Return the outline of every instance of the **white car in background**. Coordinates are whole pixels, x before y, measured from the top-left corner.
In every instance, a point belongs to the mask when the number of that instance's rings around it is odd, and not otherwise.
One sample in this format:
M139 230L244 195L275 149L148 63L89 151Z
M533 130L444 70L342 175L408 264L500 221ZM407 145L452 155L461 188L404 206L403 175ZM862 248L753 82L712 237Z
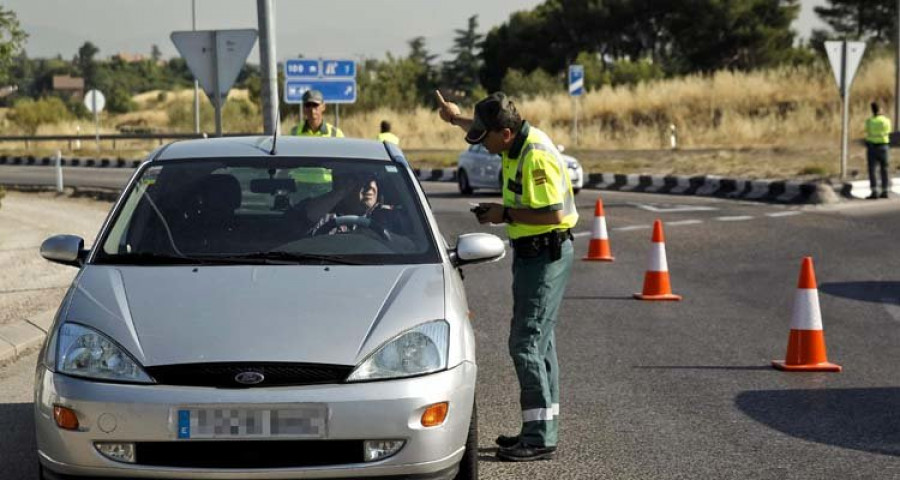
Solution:
M459 155L457 169L457 180L460 193L464 195L472 194L475 189L485 189L500 190L502 185L501 170L501 156L489 153L483 145L477 144L471 146ZM558 145L558 149L567 166L574 193L577 194L584 185L584 174L582 166L575 158L561 153L564 149L563 145Z

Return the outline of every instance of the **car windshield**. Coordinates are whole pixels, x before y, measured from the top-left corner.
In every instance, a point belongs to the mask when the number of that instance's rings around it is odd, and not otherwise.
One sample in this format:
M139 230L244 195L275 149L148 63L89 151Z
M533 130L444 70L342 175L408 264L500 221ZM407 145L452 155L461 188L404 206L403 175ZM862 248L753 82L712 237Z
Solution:
M293 264L299 263L374 264L429 263L439 262L434 242L412 182L404 167L389 162L360 160L259 157L234 159L174 160L151 164L143 170L102 237L93 263L173 265L196 264Z

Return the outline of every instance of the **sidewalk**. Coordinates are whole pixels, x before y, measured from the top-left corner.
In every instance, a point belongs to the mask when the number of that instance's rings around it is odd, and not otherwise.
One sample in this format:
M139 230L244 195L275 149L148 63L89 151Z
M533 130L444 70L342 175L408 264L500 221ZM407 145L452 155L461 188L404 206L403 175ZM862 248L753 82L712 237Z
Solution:
M21 321L0 325L0 365L11 362L41 346L53 322L56 310L46 310Z

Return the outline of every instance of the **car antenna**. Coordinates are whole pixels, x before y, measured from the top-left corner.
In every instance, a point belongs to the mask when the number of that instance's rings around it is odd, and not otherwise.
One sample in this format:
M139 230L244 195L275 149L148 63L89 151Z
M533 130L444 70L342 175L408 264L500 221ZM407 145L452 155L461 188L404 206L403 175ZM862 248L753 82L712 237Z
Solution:
M276 115L278 119L273 132L272 147L269 153L271 155L276 155L277 151L276 150L278 134L280 127L281 121L280 116L280 112L277 112Z

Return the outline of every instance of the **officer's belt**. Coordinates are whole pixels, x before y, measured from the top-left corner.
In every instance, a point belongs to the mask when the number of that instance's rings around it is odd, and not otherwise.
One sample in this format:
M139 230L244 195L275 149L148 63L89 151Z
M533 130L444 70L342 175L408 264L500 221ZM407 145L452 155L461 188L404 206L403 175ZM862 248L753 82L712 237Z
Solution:
M527 248L530 249L541 249L550 245L554 239L558 239L559 243L562 243L566 240L575 240L570 228L562 230L554 230L543 234L521 237L510 240L510 245L515 249Z

